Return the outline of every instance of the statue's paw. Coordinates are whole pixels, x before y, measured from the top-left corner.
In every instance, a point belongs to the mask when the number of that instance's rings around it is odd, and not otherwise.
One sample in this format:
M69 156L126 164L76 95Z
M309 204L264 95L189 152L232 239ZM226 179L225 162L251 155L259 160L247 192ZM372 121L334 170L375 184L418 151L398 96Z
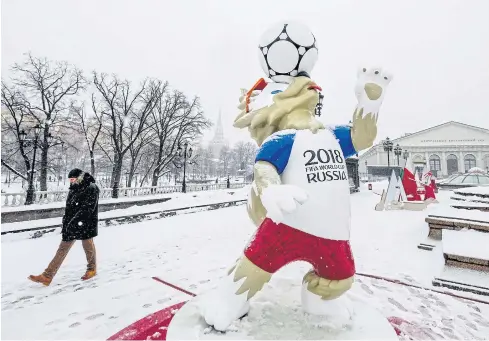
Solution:
M377 113L383 100L386 89L392 79L392 75L386 71L384 71L380 68L373 68L369 69L365 68L358 69L355 91L359 104L359 108L365 108L367 112Z
M282 222L284 213L292 213L298 206L303 204L308 198L307 192L300 187L292 185L281 184L283 185L270 185L263 190L261 197L261 201L267 212L267 216L277 224Z

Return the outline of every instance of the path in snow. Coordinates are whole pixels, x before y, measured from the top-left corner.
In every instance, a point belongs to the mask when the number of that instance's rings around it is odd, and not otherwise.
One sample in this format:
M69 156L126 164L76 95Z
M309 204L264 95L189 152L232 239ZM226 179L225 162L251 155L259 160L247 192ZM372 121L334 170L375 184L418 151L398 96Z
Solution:
M243 206L132 224L100 228L100 235L96 239L99 276L84 283L78 278L84 273L85 261L80 242L75 245L50 287L43 287L30 282L25 278L30 274L40 273L52 258L60 239L60 235L47 235L39 239L9 240L6 236L2 237L2 339L103 339L150 313L186 299L185 295L151 279L156 276L194 292L199 293L209 289L218 278L224 275L226 269L238 256L253 230ZM358 271L386 276L427 286L444 265L441 254L418 250L416 246L428 233L424 218L427 212L376 212L373 208L379 197L368 191L352 195L352 244ZM433 338L479 338L483 335L489 335L488 306L391 284L386 282L359 277L350 295L366 301L378 308L385 316L396 315L432 327ZM297 290L303 275L309 268L308 264L298 263L284 268L271 280L270 286L280 287L284 281L297 283Z

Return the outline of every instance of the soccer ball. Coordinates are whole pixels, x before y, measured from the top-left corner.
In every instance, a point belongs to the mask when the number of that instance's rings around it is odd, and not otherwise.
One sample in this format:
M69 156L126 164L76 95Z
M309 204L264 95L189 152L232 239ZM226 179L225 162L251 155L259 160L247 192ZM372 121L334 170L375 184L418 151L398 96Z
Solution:
M290 77L295 77L301 72L306 72L308 75L312 70L318 58L318 51L316 43L316 39L308 27L300 23L292 22L283 22L273 26L262 35L259 45L259 53L260 63L263 70L269 78L276 82L290 82Z

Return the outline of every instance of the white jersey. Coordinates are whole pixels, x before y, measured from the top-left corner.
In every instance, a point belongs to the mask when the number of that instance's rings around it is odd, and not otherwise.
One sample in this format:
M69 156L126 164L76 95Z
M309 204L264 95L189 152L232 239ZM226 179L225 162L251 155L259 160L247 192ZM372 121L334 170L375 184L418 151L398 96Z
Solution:
M347 134L341 131L335 135L336 130L323 129L315 134L308 130L289 130L276 133L269 137L263 144L257 156L257 161L263 160L274 164L281 175L282 183L300 187L308 193L308 200L302 205L298 205L297 209L290 213L284 213L283 223L294 228L319 237L336 240L349 240L350 234L350 196L348 174L343 150L347 149L350 157L353 151L348 127L340 127L339 129L347 129Z

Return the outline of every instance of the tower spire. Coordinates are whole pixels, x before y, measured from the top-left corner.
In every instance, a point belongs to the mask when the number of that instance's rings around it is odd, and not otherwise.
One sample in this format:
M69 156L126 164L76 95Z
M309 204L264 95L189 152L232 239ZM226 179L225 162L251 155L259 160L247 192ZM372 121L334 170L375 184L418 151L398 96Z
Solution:
M221 109L219 109L219 111L218 118L216 123L214 132L214 136L211 142L211 144L213 152L214 157L218 158L221 150L225 143L224 137L224 133L222 123L222 116Z
M217 121L216 126L214 139L219 141L223 141L224 140L224 136L222 122L222 113L220 108Z

